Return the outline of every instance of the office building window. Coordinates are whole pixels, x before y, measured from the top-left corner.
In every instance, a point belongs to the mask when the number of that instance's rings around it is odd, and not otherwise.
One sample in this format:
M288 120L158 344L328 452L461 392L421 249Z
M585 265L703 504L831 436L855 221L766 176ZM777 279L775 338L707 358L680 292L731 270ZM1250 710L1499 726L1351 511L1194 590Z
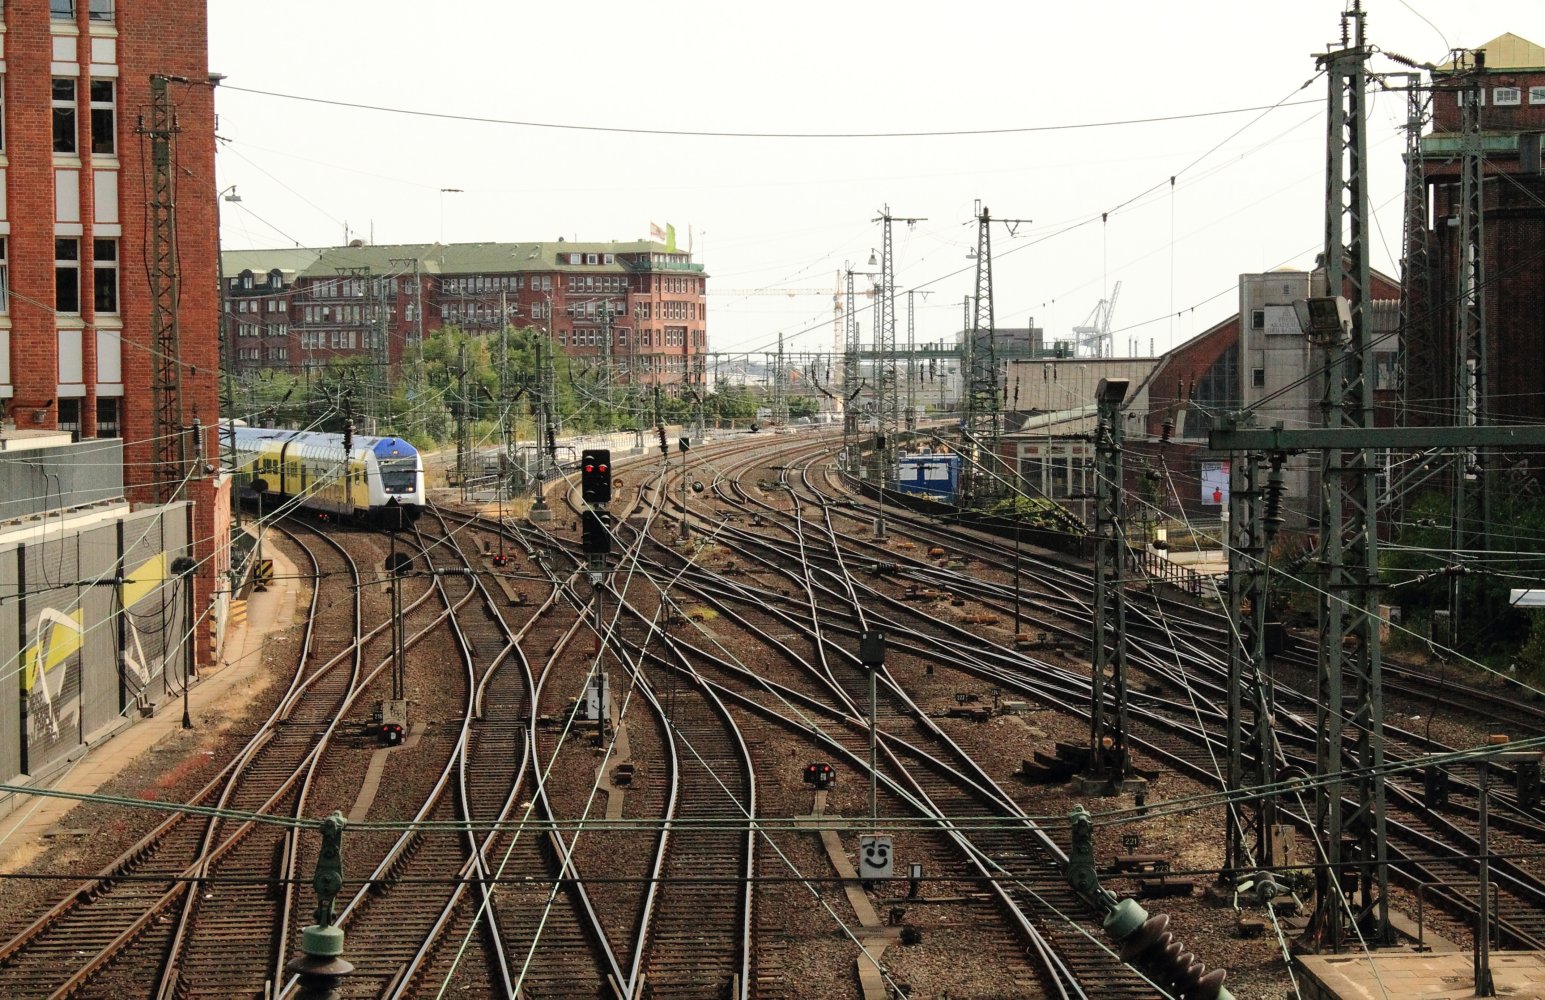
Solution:
M8 238L0 235L0 314L8 314L8 293L9 289L8 270Z
M51 19L71 21L75 20L75 0L50 0Z
M92 22L111 23L115 18L115 0L89 0L88 17Z
M53 149L54 153L73 154L77 152L76 101L76 80L56 78L52 80L52 109Z
M110 80L92 80L89 85L92 154L111 155L116 154L116 111L114 82Z
M101 438L120 437L120 399L98 397L96 404L96 437Z
M118 241L114 239L96 239L93 241L94 251L93 269L94 275L94 307L96 312L112 314L119 312L118 251Z
M80 437L81 423L81 400L77 398L67 398L58 400L57 423L58 430L71 432L72 440L78 441Z
M56 280L56 311L63 313L79 313L81 301L80 288L80 241L75 238L56 238L55 276Z

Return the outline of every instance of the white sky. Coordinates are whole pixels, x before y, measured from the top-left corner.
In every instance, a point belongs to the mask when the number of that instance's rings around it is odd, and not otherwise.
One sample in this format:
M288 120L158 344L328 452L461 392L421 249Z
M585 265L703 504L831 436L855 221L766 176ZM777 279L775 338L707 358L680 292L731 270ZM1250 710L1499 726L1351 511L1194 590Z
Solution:
M897 287L929 290L915 299L918 343L950 337L960 328L978 197L999 217L1034 219L1014 237L994 226L996 325L1023 326L1031 315L1053 337L1066 337L1118 279L1115 351L1165 349L1235 312L1237 274L1285 265L1309 267L1322 239L1325 83L1311 58L1337 36L1342 0L1148 0L976 2L593 2L571 5L490 0L273 0L261 5L212 0L210 70L228 75L218 95L220 189L236 183L242 203L221 203L227 249L338 244L348 235L381 243L643 239L651 222L672 223L710 273L710 350L763 352L784 332L790 351L831 349L831 297L714 295L713 289L829 288L847 260L862 267L881 242L878 209L928 220L896 231ZM1545 44L1545 5L1536 0L1367 0L1369 41L1382 49L1440 63L1451 46L1477 46L1508 30ZM906 132L1041 127L1193 114L1308 100L1313 104L1179 121L982 136L828 139L651 136L413 117L242 93L236 87L429 112L566 125L764 133ZM1404 94L1377 95L1370 116L1375 267L1397 276ZM905 343L905 297L898 304L898 342ZM1380 57L1374 71L1404 71Z

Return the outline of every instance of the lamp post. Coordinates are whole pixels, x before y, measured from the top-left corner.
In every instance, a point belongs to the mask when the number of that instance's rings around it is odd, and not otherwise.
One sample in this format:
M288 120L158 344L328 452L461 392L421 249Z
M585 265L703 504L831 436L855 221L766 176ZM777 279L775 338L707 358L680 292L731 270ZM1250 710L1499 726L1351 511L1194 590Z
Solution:
M555 435L550 417L555 401L549 398L549 383L542 341L535 344L536 392L534 397L536 422L536 473L534 479L534 496L529 518L539 522L548 520L552 515L546 505L544 488L548 457L555 458L555 449L550 456L549 449L555 442ZM549 348L552 344L553 310L553 300L550 292L542 292L545 303L546 338Z
M182 700L182 728L186 730L192 728L189 704L189 687L193 665L196 629L194 621L194 573L197 563L191 556L183 555L173 560L170 569L180 577L185 596L185 647L183 661Z
M251 485L256 497L257 514L256 527L256 539L253 558L254 566L260 568L262 564L262 547L264 522L263 517L263 499L268 486L266 480L259 478L255 478ZM253 590L260 593L267 591L262 576L258 575Z
M439 242L443 242L444 238L444 222L445 218L444 201L444 194L449 193L464 193L463 189L450 187L439 188L440 228Z
M886 643L884 633L878 630L862 631L859 637L859 660L868 672L869 690L869 727L870 811L871 827L878 825L877 799L878 773L877 768L877 673L884 665Z
M242 525L242 513L240 499L234 494L235 478L235 415L236 405L233 382L235 363L235 350L228 322L227 282L222 259L217 269L219 300L219 333L223 356L223 388L229 410L227 421L226 447L228 451L226 465L232 476L232 500L234 523L238 531ZM218 200L239 204L243 199L236 192L237 185L233 184L217 193L216 219L217 257L220 253L220 234L221 226Z
M688 523L687 497L688 491L688 457L689 441L688 437L681 437L678 443L682 461L681 474L681 519L679 527L679 537L683 542L690 537L690 531Z

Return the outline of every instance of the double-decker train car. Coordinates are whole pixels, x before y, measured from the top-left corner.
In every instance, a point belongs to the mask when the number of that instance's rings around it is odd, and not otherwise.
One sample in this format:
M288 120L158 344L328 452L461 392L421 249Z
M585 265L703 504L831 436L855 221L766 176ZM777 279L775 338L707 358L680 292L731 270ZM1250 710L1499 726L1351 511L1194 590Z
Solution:
M293 500L302 507L365 519L384 520L392 507L398 508L405 519L417 519L424 504L424 475L421 455L413 445L402 438L353 435L351 447L346 451L343 434L236 426L233 431L237 488L249 496L260 489L266 496Z

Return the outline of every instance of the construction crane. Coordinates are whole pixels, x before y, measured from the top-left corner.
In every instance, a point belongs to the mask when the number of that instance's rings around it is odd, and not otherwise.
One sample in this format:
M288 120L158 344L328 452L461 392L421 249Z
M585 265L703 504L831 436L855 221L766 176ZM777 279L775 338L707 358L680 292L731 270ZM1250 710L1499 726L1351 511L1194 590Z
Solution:
M1111 357L1114 353L1113 337L1111 331L1112 318L1123 282L1117 280L1108 299L1101 299L1084 323L1073 328L1076 355L1086 357Z

